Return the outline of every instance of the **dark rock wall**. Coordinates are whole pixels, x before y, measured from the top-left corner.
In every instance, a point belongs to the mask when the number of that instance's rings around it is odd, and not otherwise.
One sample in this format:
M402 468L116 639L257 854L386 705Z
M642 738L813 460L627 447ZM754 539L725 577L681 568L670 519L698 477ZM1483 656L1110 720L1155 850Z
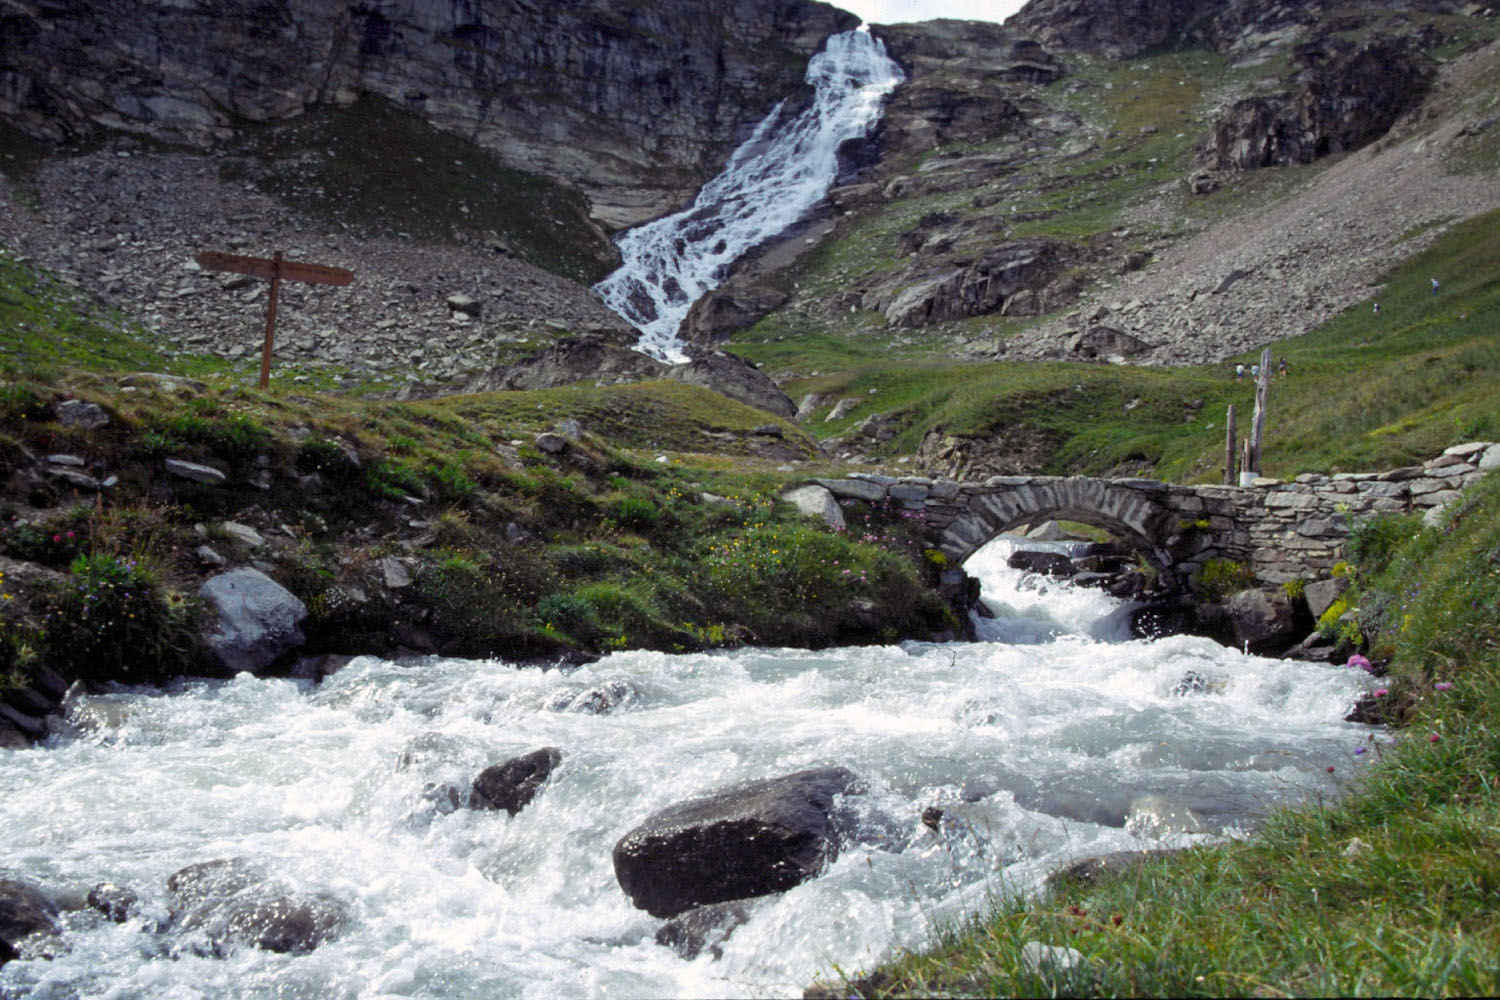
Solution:
M246 122L290 119L314 104L349 104L368 92L389 99L444 129L473 139L513 166L573 183L592 196L595 217L614 227L659 215L689 196L775 101L798 91L808 59L830 34L855 27L858 19L826 4L799 0L663 0L635 5L592 0L540 4L524 0L476 0L443 4L404 0L355 3L344 0L216 0L188 5L164 0L62 1L7 7L0 19L0 116L35 135L61 140L107 127L203 147L225 139Z

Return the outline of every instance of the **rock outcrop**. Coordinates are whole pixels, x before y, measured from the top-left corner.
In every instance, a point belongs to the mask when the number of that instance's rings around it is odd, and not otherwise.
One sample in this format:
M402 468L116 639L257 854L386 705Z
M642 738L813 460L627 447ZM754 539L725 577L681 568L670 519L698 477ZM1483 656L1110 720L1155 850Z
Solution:
M1338 37L1324 37L1297 47L1293 55L1298 69L1290 81L1293 89L1277 96L1256 96L1237 101L1213 127L1198 152L1196 164L1206 170L1247 169L1308 163L1322 156L1354 150L1384 135L1400 115L1420 102L1435 76L1435 67L1410 39L1379 36L1359 44Z
M612 855L617 880L635 905L658 917L671 917L699 906L781 892L817 875L840 851L833 815L835 797L859 791L857 776L842 767L806 770L777 778L748 782L674 805L647 818L618 841Z
M454 5L405 1L375 5L333 0L292 0L284 4L126 0L96 3L61 0L43 5L7 5L0 24L0 116L32 134L60 140L111 128L203 148L224 141L247 123L284 120L319 105L345 106L373 94L416 112L442 130L467 137L519 169L565 181L590 195L596 219L620 227L661 214L689 196L772 104L799 89L807 61L828 35L855 27L857 18L830 5L802 0L624 5L595 0L565 5L496 0Z

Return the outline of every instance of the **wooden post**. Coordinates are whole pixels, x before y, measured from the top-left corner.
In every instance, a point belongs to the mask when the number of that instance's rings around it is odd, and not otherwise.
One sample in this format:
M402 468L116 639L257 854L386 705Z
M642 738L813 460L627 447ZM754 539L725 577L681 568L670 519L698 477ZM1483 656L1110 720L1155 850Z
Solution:
M280 282L284 280L341 286L349 285L354 279L353 273L342 268L296 261L284 261L282 253L278 250L271 259L234 255L216 252L204 252L197 255L197 261L204 269L245 274L271 280L259 383L261 389L268 388L270 367Z
M1236 416L1236 408L1234 404L1229 404L1227 409L1226 422L1225 451L1225 463L1224 484L1232 486L1237 484L1236 439L1237 435Z
M282 268L282 251L276 251L273 256L273 263L268 302L267 320L263 348L259 382L259 388L266 389L269 383L270 360L272 352L277 304Z
M1256 393L1250 442L1250 463L1247 467L1250 471L1260 472L1261 466L1264 426L1270 381L1271 348L1267 347L1262 352L1259 372L1256 383Z

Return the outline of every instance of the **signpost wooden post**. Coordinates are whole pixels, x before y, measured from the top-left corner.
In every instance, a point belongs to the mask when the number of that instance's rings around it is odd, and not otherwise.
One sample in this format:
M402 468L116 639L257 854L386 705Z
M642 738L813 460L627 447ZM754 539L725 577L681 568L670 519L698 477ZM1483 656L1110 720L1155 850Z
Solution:
M284 280L310 283L346 286L353 282L354 274L346 269L324 265L284 260L281 252L277 251L272 258L262 258L207 251L197 255L197 264L208 270L238 273L271 280L259 383L262 389L268 387L270 363L280 282Z

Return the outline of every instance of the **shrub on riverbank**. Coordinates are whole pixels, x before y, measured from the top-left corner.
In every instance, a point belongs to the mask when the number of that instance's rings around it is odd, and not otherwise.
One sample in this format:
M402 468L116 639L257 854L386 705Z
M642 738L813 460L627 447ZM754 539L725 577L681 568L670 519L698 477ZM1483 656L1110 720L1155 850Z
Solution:
M976 995L1496 995L1500 988L1500 759L1500 476L1472 488L1442 526L1418 531L1410 521L1369 529L1354 602L1373 644L1392 653L1389 698L1401 687L1413 704L1404 729L1375 730L1329 767L1351 780L1352 793L1341 802L1276 813L1251 840L1144 859L1129 872L1092 881L1063 880L1043 899L1002 899L991 914L943 931L929 951L905 955L873 974L838 986L839 996ZM1029 942L1071 947L1084 957L1075 968L1028 964L1022 955Z

